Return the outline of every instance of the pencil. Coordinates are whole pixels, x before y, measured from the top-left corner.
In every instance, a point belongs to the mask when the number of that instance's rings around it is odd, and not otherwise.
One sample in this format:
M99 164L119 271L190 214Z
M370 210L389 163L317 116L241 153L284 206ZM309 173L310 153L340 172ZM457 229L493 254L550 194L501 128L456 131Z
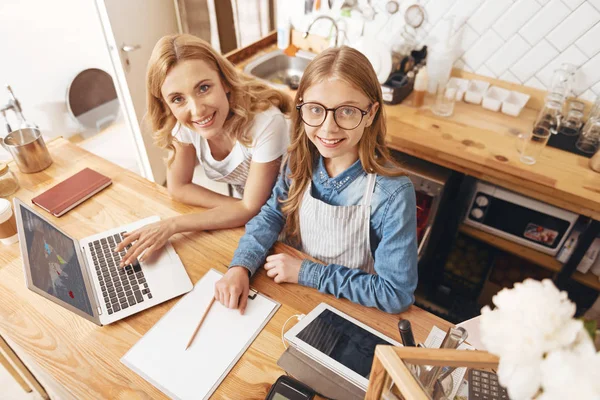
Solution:
M209 304L205 310L197 326L188 343L187 342L186 350L189 348L194 339L202 324L209 312L215 300L215 297L213 296Z

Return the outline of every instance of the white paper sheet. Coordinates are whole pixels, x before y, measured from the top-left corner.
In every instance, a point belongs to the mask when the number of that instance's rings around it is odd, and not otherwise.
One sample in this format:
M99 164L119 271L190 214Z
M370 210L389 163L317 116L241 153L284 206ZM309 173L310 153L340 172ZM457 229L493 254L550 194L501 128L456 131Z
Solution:
M215 270L210 270L195 286L193 290L187 294L144 335L121 359L123 363L171 398L182 399L206 399L211 395L269 320L281 304L259 294L253 300L249 299L247 308L244 315L240 315L238 310L227 309L218 302L214 303L190 347L184 350L203 313L214 294L214 284L223 276Z

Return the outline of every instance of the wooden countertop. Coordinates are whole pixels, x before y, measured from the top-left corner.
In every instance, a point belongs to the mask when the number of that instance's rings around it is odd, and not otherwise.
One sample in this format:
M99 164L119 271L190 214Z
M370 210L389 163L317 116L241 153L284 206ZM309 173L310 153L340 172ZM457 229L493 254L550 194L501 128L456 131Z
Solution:
M457 102L453 116L448 118L435 116L428 105L420 109L413 108L410 95L402 104L385 107L388 131L387 139L390 147L395 149L512 190L571 211L600 220L600 175L589 168L589 159L548 146L543 150L537 163L530 166L520 162L517 147L517 134L530 132L538 111L530 108L525 108L519 117L513 117L483 109L481 106Z
M130 399L167 398L160 391L120 363L120 359L179 299L172 300L105 327L99 327L25 288L22 263L18 244L0 247L0 334L15 344L17 353L26 353L45 372L66 389L74 399ZM55 218L42 211L50 220L76 239L153 215L164 217L201 210L172 201L165 189L90 153L59 137L47 144L54 161L51 167L39 173L26 175L19 173L13 162L8 165L17 175L22 188L15 195L25 202L87 166L112 178L112 185L60 218ZM307 313L320 302L326 302L399 341L397 326L399 317L322 294L315 290L298 285L276 284L262 270L250 282L258 291L282 303L281 307L232 370L211 398L218 399L239 399L242 392L245 399L264 399L270 386L283 372L275 363L284 351L280 336L283 323L294 314ZM225 272L243 230L237 229L177 235L171 240L194 284L211 268ZM433 324L445 330L451 324L413 305L401 317L410 319L417 341L424 341ZM282 244L276 244L276 251L291 252L296 251Z
M432 102L431 98L427 98L426 106L420 109L412 108L412 97L407 98L399 105L385 106L388 132L387 138L390 148L401 151L539 200L595 219L600 221L600 175L589 168L587 158L547 146L536 164L531 166L520 163L517 148L517 134L530 132L545 95L543 91L511 83L454 70L452 74L469 79L480 79L510 90L522 91L532 96L528 104L518 118L486 110L479 106L457 101L453 116L448 118L435 116L427 104ZM254 44L228 54L228 58L240 68L259 55L275 50L276 35L272 33ZM293 31L293 43L304 50L318 52L329 46L327 41L313 34L304 39L299 32Z

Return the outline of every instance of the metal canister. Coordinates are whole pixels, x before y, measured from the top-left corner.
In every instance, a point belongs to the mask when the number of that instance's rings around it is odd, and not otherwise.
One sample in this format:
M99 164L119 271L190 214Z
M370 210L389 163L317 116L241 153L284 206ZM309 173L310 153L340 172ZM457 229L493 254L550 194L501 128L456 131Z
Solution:
M11 155L22 173L33 173L41 171L45 169L52 164L52 159L45 144L44 140L39 129L33 128L24 128L13 131L7 135L4 139L0 139L0 143Z

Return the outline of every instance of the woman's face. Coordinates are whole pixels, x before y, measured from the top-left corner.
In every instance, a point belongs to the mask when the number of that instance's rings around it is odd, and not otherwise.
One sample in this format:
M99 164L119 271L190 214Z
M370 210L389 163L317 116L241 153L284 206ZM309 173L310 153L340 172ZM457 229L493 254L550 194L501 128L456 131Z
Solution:
M227 95L230 91L224 87L218 73L214 70L203 60L185 60L175 65L169 72L161 88L163 98L178 121L182 124L198 133L208 140L221 133L224 124L229 114L230 109Z
M303 103L318 103L327 108L336 108L340 106L352 106L364 111L370 110L355 128L350 130L341 128L336 122L332 111L328 111L324 122L318 127L309 126L304 122L305 132L311 142L315 145L322 156L331 159L343 159L353 163L358 157L358 144L363 135L366 126L370 126L380 105L371 103L368 97L362 92L346 82L333 77L318 83L310 87L304 92ZM340 108L338 122L343 123L344 116L353 113L353 108ZM321 108L315 107L314 112L322 112Z

